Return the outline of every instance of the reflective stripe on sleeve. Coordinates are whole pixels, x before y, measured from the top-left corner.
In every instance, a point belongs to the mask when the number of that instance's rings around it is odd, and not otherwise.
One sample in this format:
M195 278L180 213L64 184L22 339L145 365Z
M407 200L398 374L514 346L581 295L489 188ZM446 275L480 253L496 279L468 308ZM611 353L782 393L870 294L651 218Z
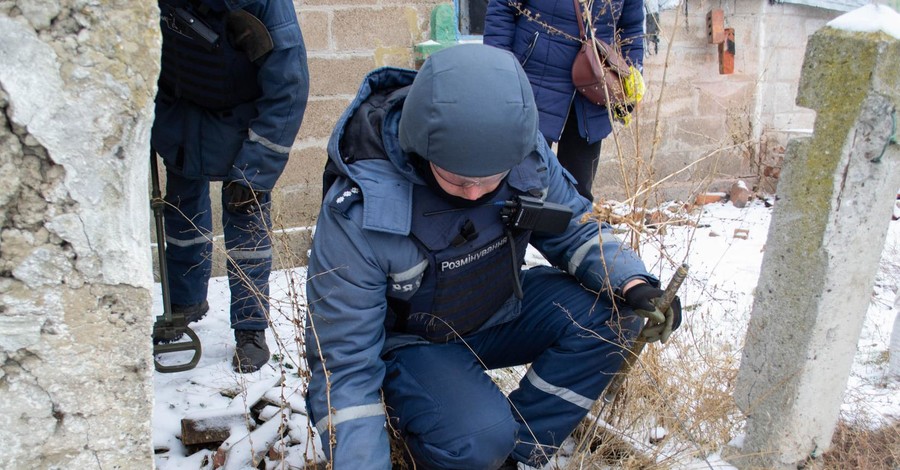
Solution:
M570 259L568 266L568 273L574 276L582 263L588 254L591 248L598 245L595 240L592 239L587 241L577 248ZM615 235L610 233L600 232L600 243L614 243L621 244L622 240Z
M583 261L587 255L588 251L594 246L596 246L596 242L593 240L588 240L576 249L573 255L570 259L568 266L568 273L574 276L578 268Z
M282 154L289 154L291 147L284 146L276 144L254 132L251 128L249 131L249 141L256 142L273 151Z
M428 265L428 261L429 260L425 259L411 268L403 272L389 275L394 281L398 282L402 282L410 280L416 278L424 272Z

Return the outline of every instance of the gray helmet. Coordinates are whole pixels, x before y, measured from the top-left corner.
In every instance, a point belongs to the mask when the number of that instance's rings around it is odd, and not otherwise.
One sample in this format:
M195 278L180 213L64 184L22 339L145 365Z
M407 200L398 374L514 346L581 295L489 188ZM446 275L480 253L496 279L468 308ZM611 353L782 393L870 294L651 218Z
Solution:
M414 153L453 173L470 177L490 176L508 170L518 164L536 148L538 118L531 87L523 70L515 57L507 51L480 44L468 44L455 46L436 52L428 58L416 76L403 106L399 126L400 145L405 152Z

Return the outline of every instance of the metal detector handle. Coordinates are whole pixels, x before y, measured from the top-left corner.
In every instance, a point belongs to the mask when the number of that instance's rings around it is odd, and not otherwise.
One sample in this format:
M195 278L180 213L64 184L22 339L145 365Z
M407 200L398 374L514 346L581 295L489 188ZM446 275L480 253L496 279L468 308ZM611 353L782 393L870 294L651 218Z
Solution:
M629 351L625 356L624 361L619 370L615 375L605 390L602 396L603 401L607 404L613 401L621 388L628 373L636 362L638 357L647 343L644 334L644 330L649 323L649 319L642 328ZM665 312L670 308L671 304L674 300L678 290L686 278L688 271L688 264L682 264L675 272L663 294L657 303L657 307L660 311Z
M193 358L187 363L168 366L161 364L154 356L155 370L161 373L170 373L184 371L192 369L198 364L202 353L200 340L197 334L191 328L185 327L181 330L190 338L190 342L179 342L154 345L154 355L183 351L194 350Z

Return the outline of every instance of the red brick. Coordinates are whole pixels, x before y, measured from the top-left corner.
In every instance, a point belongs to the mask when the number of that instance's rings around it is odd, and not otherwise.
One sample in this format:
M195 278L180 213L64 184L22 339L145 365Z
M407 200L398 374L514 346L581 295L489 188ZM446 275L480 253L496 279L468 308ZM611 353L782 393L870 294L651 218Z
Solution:
M724 11L721 9L712 9L707 13L706 20L707 36L709 44L720 44L725 40L724 25Z
M734 74L734 64L736 51L735 48L735 32L733 28L725 28L725 40L718 45L719 59L719 74Z
M729 192L729 199L735 207L741 208L746 207L753 194L741 180L732 185Z
M695 204L700 205L715 203L723 201L726 195L723 193L704 193L696 196L695 200Z

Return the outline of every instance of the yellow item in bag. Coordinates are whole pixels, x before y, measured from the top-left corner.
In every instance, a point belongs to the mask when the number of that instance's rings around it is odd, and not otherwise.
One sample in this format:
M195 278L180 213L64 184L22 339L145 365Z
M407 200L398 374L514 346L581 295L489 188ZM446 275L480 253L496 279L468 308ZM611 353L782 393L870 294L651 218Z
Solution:
M630 66L630 73L624 80L624 89L626 97L630 103L638 103L641 101L646 90L644 81L642 75L638 69L633 66Z

